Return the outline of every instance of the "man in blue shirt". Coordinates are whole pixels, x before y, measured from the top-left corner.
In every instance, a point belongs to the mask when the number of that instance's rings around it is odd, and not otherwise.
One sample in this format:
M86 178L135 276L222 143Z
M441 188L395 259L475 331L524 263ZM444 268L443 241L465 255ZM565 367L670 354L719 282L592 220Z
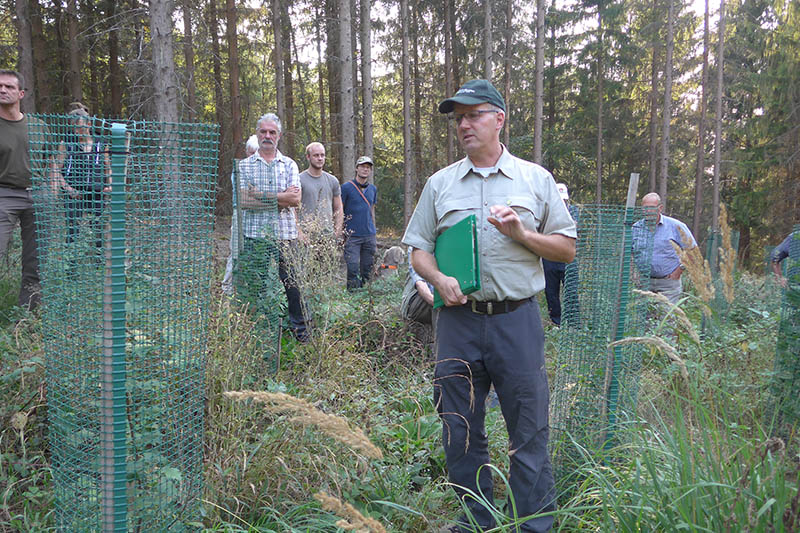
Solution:
M650 265L650 285L651 291L663 294L673 304L677 303L682 292L682 285L681 276L685 268L681 263L680 259L672 244L674 242L682 249L692 249L698 245L687 225L676 219L663 215L663 205L660 197L655 191L645 195L642 200L642 207L645 213L645 218L635 223L633 227L633 250L637 266L641 271L646 264L645 247L644 243L649 239L645 232L652 232L652 259Z
M781 262L790 255L790 250L793 246L800 247L800 232L796 231L788 235L772 252L772 269L782 287L786 288L788 284L786 278L782 276L781 266Z
M373 266L376 247L375 205L377 201L377 188L368 182L373 169L373 160L366 156L362 156L358 160L356 166L356 178L343 184L341 188L341 198L344 212L346 241L344 251L344 255L347 268L347 288L352 290L361 287L370 277Z

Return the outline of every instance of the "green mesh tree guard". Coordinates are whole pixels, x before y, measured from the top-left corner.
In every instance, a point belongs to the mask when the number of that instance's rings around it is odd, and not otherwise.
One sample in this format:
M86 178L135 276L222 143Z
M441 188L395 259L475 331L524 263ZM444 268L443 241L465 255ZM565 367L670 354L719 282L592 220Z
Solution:
M280 276L279 258L283 244L278 238L281 221L276 194L283 191L277 187L277 162L242 166L237 159L233 166L233 196L234 206L232 225L235 233L232 239L231 248L234 261L233 275L235 292L238 300L253 316L262 342L264 357L271 360L278 350L286 304Z
M624 338L643 335L647 302L632 291L636 287L648 289L653 235L647 230L637 232L635 255L633 243L633 223L643 218L641 208L590 205L580 207L577 214L578 232L576 260L566 268L562 313L562 324L556 335L557 352L551 412L552 443L558 476L570 468L570 459L575 451L570 443L573 439L582 447L593 451L613 441L619 424L635 416L641 358L643 350L641 345L633 344L609 348L608 344Z
M213 209L218 137L216 125L110 121L43 114L41 127L31 127L30 135L47 148L32 152L32 159L50 166L51 171L34 177L43 300L42 333L46 353L49 432L55 502L55 520L58 531L173 531L194 530L187 523L197 519L202 485L202 445L205 354L212 252Z
M787 285L784 291L778 335L774 368L774 375L772 387L778 420L792 425L800 422L800 374L800 225L796 225L793 231L789 249L789 256L783 260Z

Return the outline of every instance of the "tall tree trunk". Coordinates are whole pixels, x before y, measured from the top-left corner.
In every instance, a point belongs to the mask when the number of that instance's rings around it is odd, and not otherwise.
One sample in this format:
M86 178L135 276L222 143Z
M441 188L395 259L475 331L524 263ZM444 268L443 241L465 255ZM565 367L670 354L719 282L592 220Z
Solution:
M36 111L43 113L50 112L50 90L48 80L47 44L45 40L41 12L41 7L38 0L30 0L28 4L29 10L28 14L30 18L31 26L31 36L33 51L34 71L33 86L35 90Z
M283 49L284 42L283 29L281 22L281 0L272 0L272 4L271 8L274 43L273 64L274 68L276 92L276 114L280 117L282 121L285 119L285 83L283 63L284 58ZM279 140L279 150L285 150L285 139Z
M355 172L355 134L353 100L353 56L351 48L351 13L349 0L339 0L339 55L341 62L340 82L342 135L342 166L349 172Z
M28 0L16 0L15 7L17 23L18 35L19 72L23 76L25 83L25 95L20 107L24 113L36 113L36 100L33 49L33 45L31 23L31 19L28 7Z
M178 89L172 42L172 25L173 5L170 0L150 0L150 12L151 42L153 54L154 71L153 76L153 92L156 114L158 120L171 123L179 122L178 101Z
M550 47L550 74L548 78L548 84L549 88L548 95L548 130L551 136L554 134L556 119L556 74L555 66L556 54L556 31L555 24L550 24L550 36L549 41ZM555 17L556 5L556 0L552 0L551 8ZM546 162L548 168L552 168L552 162L550 159Z
M484 78L491 82L492 78L492 20L491 1L485 1L484 4Z
M447 97L453 96L455 89L454 85L453 48L453 42L451 29L452 23L452 4L453 0L444 0L444 13L443 32L445 36L445 92ZM446 156L448 165L455 161L455 134L453 124L448 119L446 129Z
M722 105L723 91L724 55L725 0L720 0L720 6L718 28L718 46L716 62L717 74L715 112L714 168L713 183L712 218L712 227L715 234L719 231L719 217L721 157L722 123L722 115L723 109Z
M191 5L190 0L182 0L182 10L184 26L184 42L183 47L185 63L186 79L187 109L186 115L188 120L192 122L196 120L196 111L197 107L196 98L195 73L194 64L194 52Z
M329 139L326 151L331 161L330 168L344 181L353 177L355 173L355 168L344 168L342 157L341 76L342 65L339 56L339 27L340 21L338 0L326 0L325 6L326 10L325 16L327 35L327 51L326 55L328 74L328 83L330 116Z
M652 53L651 74L650 109L649 126L650 124L649 175L649 185L648 192L654 192L657 190L658 162L657 154L658 150L658 70L657 63L659 54L657 41L658 35L654 40ZM654 12L656 9L658 0L654 0Z
M315 28L317 52L318 76L318 94L320 113L320 138L323 145L327 145L327 133L326 129L327 125L326 108L324 94L324 75L323 68L322 41L320 27L322 23L322 18L319 12L319 8L315 5Z
M215 115L216 122L220 127L220 155L218 162L217 211L224 214L228 214L229 201L232 197L230 174L230 151L227 144L227 131L224 112L224 100L222 86L222 76L221 55L219 39L217 0L208 0L206 18L211 41Z
M83 101L83 96L81 82L81 63L80 44L78 38L78 27L77 0L68 0L67 5L68 32L69 38L69 84L70 98L74 101Z
M361 0L360 4L361 12L361 25L360 29L361 45L362 110L363 122L364 154L372 159L374 150L373 116L372 118L373 98L372 71L371 66L372 61L371 56L371 0Z
M602 182L603 160L603 140L604 84L604 74L603 57L604 53L603 34L602 0L598 4L598 30L597 75L597 128L596 151L596 193L595 200L597 204L602 204Z
M296 155L295 103L294 92L294 86L292 77L291 42L293 33L291 29L290 18L287 1L280 2L281 24L283 27L283 33L287 45L283 49L283 60L282 62L284 74L285 102L285 116L281 117L284 128L284 133L281 139L284 143L284 152L290 159L295 159Z
M544 53L544 32L545 4L544 0L537 0L536 23L536 41L535 64L535 98L534 121L534 151L533 158L535 163L542 164L543 97Z
M304 80L302 74L301 64L297 47L294 26L290 25L288 29L290 34L290 39L294 55L294 63L296 67L296 71L304 117L303 124L304 122L305 138L310 143L313 139L310 129L309 120L309 111L306 99L306 89ZM321 66L321 62L317 65Z
M694 209L692 225L692 232L696 239L700 238L700 228L703 203L703 186L705 170L705 143L707 108L707 96L709 80L708 65L709 35L709 1L705 0L704 23L703 52L702 77L702 91L698 124L698 139L695 184L695 192Z
M506 105L506 123L504 127L504 143L507 148L510 143L511 126L510 113L511 108L510 104L511 80L511 59L513 47L513 24L512 20L513 12L513 0L506 0L506 20L505 37L504 72L504 98Z
M419 42L421 38L419 31L419 21L418 14L420 10L420 4L419 0L414 0L414 7L412 15L413 46L412 45L413 59L413 111L414 115L413 124L413 142L412 151L414 158L414 172L412 176L412 189L416 198L417 184L417 173L421 171L422 167L421 134L422 123L421 116L421 105L422 97L420 85L419 58Z
M107 0L105 10L107 19L109 23L108 32L109 70L110 114L113 118L122 116L122 92L121 88L122 84L122 75L119 63L119 25L116 19L116 0Z
M413 167L413 155L411 151L411 135L410 88L410 73L408 52L409 46L409 16L408 0L401 0L402 50L402 80L403 116L404 162L404 225L407 225L413 211L414 204Z
M360 114L361 110L359 98L359 93L361 89L358 78L359 70L358 51L358 47L360 31L357 6L358 0L349 0L351 16L350 44L351 54L351 59L350 64L352 72L352 89L351 93L353 110L353 128L354 156L362 153L363 147L360 137L361 132L360 123ZM374 174L370 178L371 183L374 179Z
M241 117L241 102L239 84L239 64L237 34L236 30L238 18L236 9L235 0L226 0L226 34L229 52L228 57L228 69L230 80L231 118L231 141L234 152L234 156L240 158L244 156L244 152Z
M667 24L667 34L666 49L665 70L664 95L662 117L662 126L660 178L659 193L661 197L664 210L666 211L668 202L667 193L668 188L669 160L670 126L671 119L672 85L673 56L674 44L674 0L668 0L669 4Z

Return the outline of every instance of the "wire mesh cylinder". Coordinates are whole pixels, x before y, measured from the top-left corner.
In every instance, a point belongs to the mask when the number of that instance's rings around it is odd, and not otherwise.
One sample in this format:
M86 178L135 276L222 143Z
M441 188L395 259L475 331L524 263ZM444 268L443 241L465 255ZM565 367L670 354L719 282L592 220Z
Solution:
M42 148L31 152L32 163L50 169L34 178L43 302L42 331L47 360L49 430L57 529L64 531L181 531L196 519L202 483L202 444L204 377L218 133L216 126L146 122L108 122L90 117L42 115L29 132Z
M640 336L644 330L646 302L633 292L634 288L648 289L652 251L652 233L648 231L635 232L634 224L642 220L642 209L620 206L591 205L580 207L577 214L578 232L576 260L566 267L561 328L557 332L556 366L551 409L552 444L559 448L555 457L563 468L569 460L568 445L573 440L591 451L611 441L619 424L635 413L642 351L639 345L626 345L609 348L610 343L627 337Z
M773 382L772 386L775 406L777 407L777 418L787 424L796 424L800 419L800 398L797 393L800 388L800 225L796 225L789 241L788 257L783 260L786 283L784 291L776 349Z

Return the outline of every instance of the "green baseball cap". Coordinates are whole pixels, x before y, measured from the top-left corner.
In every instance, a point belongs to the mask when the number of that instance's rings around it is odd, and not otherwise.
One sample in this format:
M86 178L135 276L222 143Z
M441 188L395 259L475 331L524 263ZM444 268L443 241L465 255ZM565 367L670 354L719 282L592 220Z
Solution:
M449 113L453 111L455 103L467 105L475 105L483 103L489 103L498 107L504 111L506 110L505 103L502 96L492 84L488 80L482 79L476 79L467 82L457 91L455 95L440 102L438 108L440 113Z

